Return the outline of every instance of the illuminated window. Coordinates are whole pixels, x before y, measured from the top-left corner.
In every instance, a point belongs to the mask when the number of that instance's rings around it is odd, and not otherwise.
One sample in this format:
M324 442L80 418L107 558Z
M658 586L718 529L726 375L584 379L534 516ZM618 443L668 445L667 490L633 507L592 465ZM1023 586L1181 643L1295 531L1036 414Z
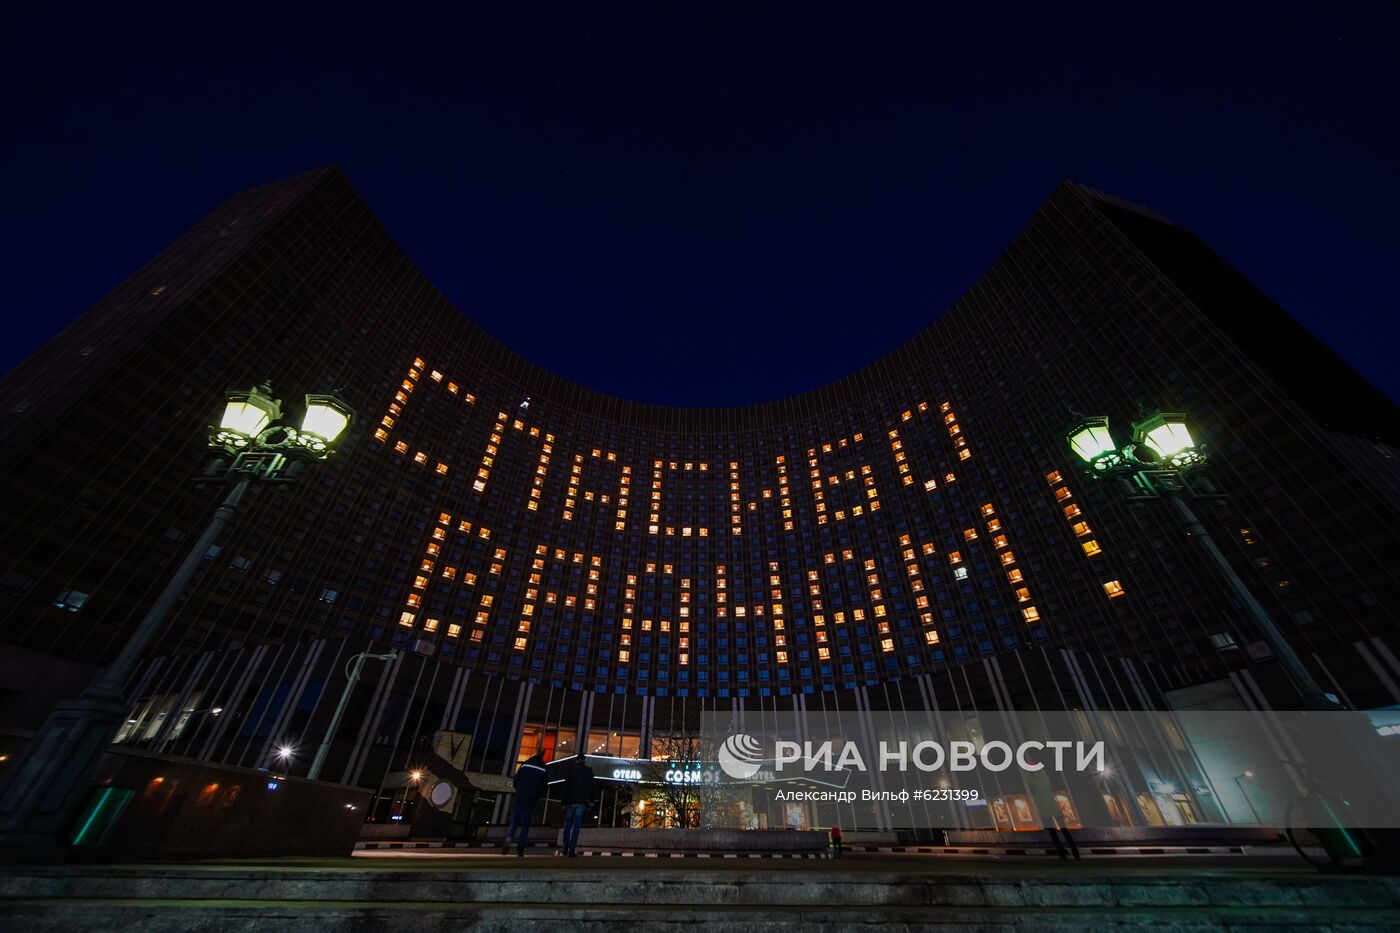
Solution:
M1077 536L1083 536L1093 533L1091 528L1085 521L1073 523L1072 529Z
M1023 617L1026 621L1030 622L1039 620L1040 616L1036 607L1030 606L1022 610Z
M406 611L401 613L399 624L406 626L412 626L416 618L416 614Z
M1072 503L1064 507L1064 514L1067 519L1074 519L1082 514L1079 505Z
M1125 591L1121 583L1117 580L1112 580L1103 584L1103 588L1106 594L1111 598L1116 598L1124 595Z
M1016 588L1015 592L1018 602L1027 602L1031 599L1029 589L1025 587Z
M1060 471L1052 471L1046 474L1046 482L1053 486L1063 481Z
M1102 550L1097 541L1093 539L1082 542L1082 547L1086 556L1093 556L1099 554Z
M931 645L935 645L939 643L939 635L937 631L933 630L926 630L925 635L927 644Z

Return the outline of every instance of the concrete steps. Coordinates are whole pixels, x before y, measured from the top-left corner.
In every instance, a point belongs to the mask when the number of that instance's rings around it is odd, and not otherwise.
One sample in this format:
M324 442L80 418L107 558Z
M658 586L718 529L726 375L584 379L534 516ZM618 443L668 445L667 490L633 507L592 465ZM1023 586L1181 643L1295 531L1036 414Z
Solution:
M1332 911L1274 909L1263 912L1249 908L1093 909L1010 911L985 908L928 908L838 909L769 907L699 910L642 906L622 908L560 908L520 905L369 904L341 902L232 904L184 901L122 904L6 905L0 918L29 933L76 933L82 931L138 930L142 933L202 933L206 931L261 933L306 930L328 933L356 930L420 933L425 930L526 931L558 931L561 924L584 930L624 929L641 933L703 930L707 933L755 933L782 930L888 930L963 933L1015 930L1056 931L1149 930L1176 933L1212 933L1223 930L1264 933L1359 933L1400 929L1400 918L1364 909Z
M953 930L1044 929L1268 930L1325 931L1400 930L1400 878L1327 876L1310 873L1187 868L1147 871L1001 869L997 866L954 872L890 872L852 865L841 871L792 863L784 870L697 869L695 861L667 869L606 870L542 860L487 868L378 870L224 866L107 866L14 868L0 876L0 928L40 931L290 930L443 929L557 930L561 923L595 929L737 931L863 928Z

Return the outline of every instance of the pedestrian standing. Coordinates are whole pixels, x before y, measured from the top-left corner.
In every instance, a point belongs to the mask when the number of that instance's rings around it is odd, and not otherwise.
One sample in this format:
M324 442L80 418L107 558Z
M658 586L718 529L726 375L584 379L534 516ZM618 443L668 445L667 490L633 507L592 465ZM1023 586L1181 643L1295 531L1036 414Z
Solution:
M504 846L508 850L517 830L519 834L517 855L523 857L528 840L529 828L535 805L547 784L547 769L543 754L537 752L518 768L513 783L515 792L511 820Z
M563 792L564 815L563 848L565 857L576 857L578 840L582 823L588 807L593 802L594 772L588 766L584 757L580 755L575 758L566 773Z
M843 851L842 836L842 831L839 825L833 825L830 830L830 836L831 844L837 857L841 856Z

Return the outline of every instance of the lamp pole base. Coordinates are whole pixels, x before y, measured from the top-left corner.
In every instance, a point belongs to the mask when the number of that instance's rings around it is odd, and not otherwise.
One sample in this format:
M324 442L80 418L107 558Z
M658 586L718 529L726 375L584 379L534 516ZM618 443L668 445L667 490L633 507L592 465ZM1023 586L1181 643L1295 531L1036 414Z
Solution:
M130 705L121 695L120 689L99 682L77 698L58 703L35 735L22 761L0 793L0 862L50 861L64 859L70 846L66 836L77 811L87 797L87 790L103 754L130 713Z

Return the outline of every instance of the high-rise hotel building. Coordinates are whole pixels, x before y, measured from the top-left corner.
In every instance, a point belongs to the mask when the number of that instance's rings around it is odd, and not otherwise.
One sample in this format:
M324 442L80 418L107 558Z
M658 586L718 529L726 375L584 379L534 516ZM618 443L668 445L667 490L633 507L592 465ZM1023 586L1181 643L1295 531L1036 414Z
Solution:
M284 398L338 387L360 412L339 453L296 485L258 487L233 528L213 548L131 688L133 716L120 741L176 755L259 767L282 745L314 748L343 689L345 661L358 650L400 648L398 660L367 664L323 777L388 788L439 729L471 736L468 773L503 775L534 749L647 757L655 736L696 710L1152 707L1184 687L1225 683L1243 705L1287 705L1296 698L1244 611L1164 507L1130 501L1082 474L1063 441L1073 410L1131 420L1143 406L1186 412L1213 455L1212 481L1226 497L1200 505L1210 532L1322 683L1356 709L1400 704L1400 421L1396 407L1195 237L1152 211L1064 182L966 295L899 350L835 383L795 397L733 409L672 409L613 398L557 377L490 337L425 281L339 170L326 168L234 196L0 381L0 727L13 743L114 655L210 515L213 492L193 483L226 388L269 380ZM829 350L860 338L859 309ZM602 326L575 314L569 327Z

